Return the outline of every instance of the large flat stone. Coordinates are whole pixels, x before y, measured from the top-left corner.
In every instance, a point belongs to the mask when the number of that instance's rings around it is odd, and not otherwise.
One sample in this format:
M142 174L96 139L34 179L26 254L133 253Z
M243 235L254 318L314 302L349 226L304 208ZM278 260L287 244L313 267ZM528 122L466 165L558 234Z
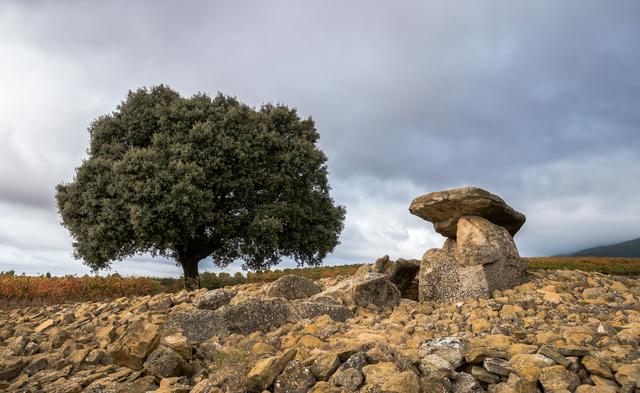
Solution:
M460 217L471 215L482 217L497 225L504 227L513 237L525 222L525 216L508 205L501 198L482 189L474 187L461 188L429 193L418 197L413 200L409 208L410 213L433 223L436 231L446 237L455 239L457 235L457 224Z

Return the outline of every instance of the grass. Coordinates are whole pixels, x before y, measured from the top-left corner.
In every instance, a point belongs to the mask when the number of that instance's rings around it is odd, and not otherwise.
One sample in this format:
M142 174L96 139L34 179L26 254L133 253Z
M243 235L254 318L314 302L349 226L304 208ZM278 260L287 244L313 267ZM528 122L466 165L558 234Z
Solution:
M528 269L563 269L589 271L615 275L640 276L640 258L595 257L588 257L572 256L570 257L545 257L525 258Z
M53 277L49 274L37 276L16 275L12 272L0 272L0 308L10 308L31 305L43 305L83 301L100 301L125 296L153 295L162 292L176 292L182 289L182 278L124 277L115 274L107 276L75 276ZM273 282L283 275L291 274L303 276L314 279L353 275L362 264L301 268L293 268L260 272L250 272L245 275L239 273L233 274L204 272L200 274L203 287L211 289L240 284ZM640 276L640 258L576 257L537 257L525 259L529 270L547 269L564 269L590 271L616 275Z

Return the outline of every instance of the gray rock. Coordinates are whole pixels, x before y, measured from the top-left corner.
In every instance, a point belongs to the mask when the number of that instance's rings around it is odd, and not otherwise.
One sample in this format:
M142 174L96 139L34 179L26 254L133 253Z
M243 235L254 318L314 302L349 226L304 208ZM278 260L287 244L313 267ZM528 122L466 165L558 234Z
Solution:
M414 259L406 260L401 258L395 261L390 261L388 254L374 262L372 269L375 272L386 275L389 279L400 291L402 295L411 287L412 283L419 271L420 267L420 261Z
M172 311L167 316L163 327L164 335L170 334L174 332L180 332L189 340L198 343L203 342L213 336L218 336L223 337L229 335L229 330L222 315L218 311L195 309L194 310Z
M457 374L453 382L452 387L452 391L458 393L482 393L486 392L482 387L476 378L471 375L467 373L462 372Z
M420 379L421 392L438 393L451 393L452 385L450 379L439 377L427 376Z
M292 306L286 299L282 298L258 299L260 298L249 298L236 304L223 306L216 311L220 316L229 333L235 333L246 335L253 332L260 331L265 332L279 327L289 322L297 322L299 318Z
M302 366L300 362L294 359L293 361L289 362L280 375L276 379L274 385L274 393L305 393L316 383L316 379L309 369Z
M454 256L440 249L430 249L424 254L421 264L421 269L419 275L419 301L456 301L471 298L490 297L489 286L482 266L458 267Z
M471 215L479 216L507 229L512 236L516 234L525 222L525 216L512 208L501 198L482 189L474 187L461 188L429 193L418 197L413 200L409 208L411 213L433 223L436 231L446 237L456 239L457 223L461 217Z
M344 305L319 301L301 301L299 300L292 303L295 310L300 317L301 318L315 318L321 315L327 315L337 322L343 322L352 316L351 311Z
M520 257L512 237L503 227L498 226L483 218L478 216L464 216L459 219L457 229L457 238L454 251L454 255L459 264L464 266L485 265L506 260L510 260L519 261Z
M194 305L198 308L202 309L215 310L223 305L229 304L232 298L237 294L237 290L220 288L209 291L205 293L199 297L194 301Z
M495 358L487 358L483 360L483 365L485 369L492 373L503 376L508 376L512 370L509 362L503 359Z
M422 357L433 354L437 355L446 360L451 364L453 368L458 368L464 363L464 356L470 345L464 340L454 337L446 337L442 338L424 341L419 348L419 356Z
M332 374L337 370L340 365L340 361L337 355L331 352L327 352L319 355L315 358L309 368L312 373L318 380L323 381L327 381Z
M365 307L370 304L383 307L385 306L394 307L400 303L400 292L396 286L390 281L388 277L382 274L373 272L357 274L353 277L351 285L351 294L353 302L357 305Z
M181 372L184 365L184 360L172 349L162 346L158 346L147 358L143 365L144 369L150 374L159 378L164 378L178 376Z
M500 376L496 374L490 372L484 368L475 365L471 367L471 375L477 379L478 381L483 382L489 384L496 384L500 382Z
M300 318L290 303L285 298L272 298L268 299L248 298L235 304L227 304L215 310L207 310L199 309L175 311L168 314L163 328L165 335L180 332L190 341L201 343L214 336L225 337L233 333L246 335L258 331L269 331L281 326L288 322L297 322Z
M421 372L423 376L428 376L440 378L445 378L452 379L456 374L456 373L450 362L443 358L435 354L427 355L421 359L419 367Z
M267 296L274 297L282 297L290 300L301 299L305 299L322 292L322 288L309 278L295 275L286 275L281 277L269 285L267 289Z
M494 290L499 290L511 288L523 282L526 275L526 267L524 262L520 257L512 238L506 230L480 217L472 216L461 217L458 223L458 237L456 242L450 242L446 249L432 249L427 251L423 257L419 277L419 300L456 301L472 298L483 298L490 297Z
M364 377L361 370L354 368L348 368L346 369L340 369L334 373L331 378L331 382L338 387L342 387L348 391L355 391L364 381Z

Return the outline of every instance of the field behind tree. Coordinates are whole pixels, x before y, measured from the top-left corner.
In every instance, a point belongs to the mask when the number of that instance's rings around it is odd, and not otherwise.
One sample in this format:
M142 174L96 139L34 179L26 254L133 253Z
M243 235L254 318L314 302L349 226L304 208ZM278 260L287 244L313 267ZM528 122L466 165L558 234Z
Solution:
M104 276L80 276L70 275L59 277L47 274L39 276L16 275L12 272L0 272L0 308L7 308L84 301L97 301L125 297L152 295L162 292L176 292L182 289L182 278L126 277L115 274ZM327 278L352 275L362 264L300 268L291 268L260 272L236 273L236 274L204 272L200 274L202 286L209 289L248 283L266 283L274 281L283 275L292 274L304 276L313 279ZM617 275L640 276L640 258L578 257L536 257L534 258L525 258L528 269L561 269L578 270Z

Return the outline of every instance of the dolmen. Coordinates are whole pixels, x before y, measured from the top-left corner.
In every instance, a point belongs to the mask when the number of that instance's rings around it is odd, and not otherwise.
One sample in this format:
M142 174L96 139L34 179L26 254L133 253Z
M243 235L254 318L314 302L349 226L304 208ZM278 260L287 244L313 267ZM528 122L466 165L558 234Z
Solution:
M427 250L420 261L418 296L419 301L457 301L470 298L489 298L495 290L509 289L523 282L526 273L525 264L519 254L513 238L525 222L525 216L508 205L500 197L480 188L466 187L425 194L414 199L409 208L410 213L433 223L435 230L447 238L442 248Z

